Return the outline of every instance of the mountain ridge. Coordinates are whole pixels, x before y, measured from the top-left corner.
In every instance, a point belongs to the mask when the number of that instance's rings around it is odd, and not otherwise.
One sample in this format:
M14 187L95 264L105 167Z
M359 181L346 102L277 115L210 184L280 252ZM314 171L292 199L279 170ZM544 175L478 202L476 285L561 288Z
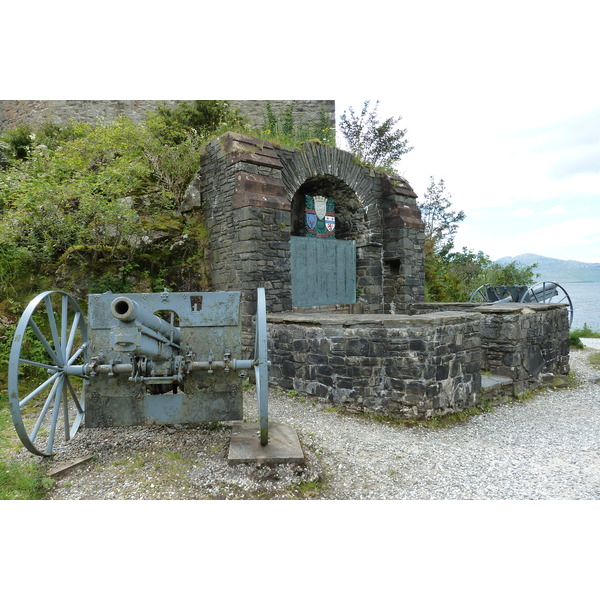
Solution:
M534 270L536 281L554 281L561 283L600 282L600 263L589 263L578 261L557 259L530 253L513 256L505 256L493 262L500 264L506 264L511 262L515 262L525 266L530 266L536 262L538 266Z

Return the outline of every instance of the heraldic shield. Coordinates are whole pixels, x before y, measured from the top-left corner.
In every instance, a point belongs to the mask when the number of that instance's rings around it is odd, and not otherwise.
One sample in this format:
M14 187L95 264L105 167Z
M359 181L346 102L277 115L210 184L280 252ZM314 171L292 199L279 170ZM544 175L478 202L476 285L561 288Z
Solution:
M335 238L335 224L334 199L316 196L305 195L305 207L306 237Z

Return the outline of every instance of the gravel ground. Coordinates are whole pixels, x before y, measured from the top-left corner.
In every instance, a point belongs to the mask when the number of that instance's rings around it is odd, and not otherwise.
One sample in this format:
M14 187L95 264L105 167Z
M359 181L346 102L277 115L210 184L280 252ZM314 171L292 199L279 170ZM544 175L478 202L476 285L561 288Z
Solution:
M599 340L592 340L586 349L571 352L571 367L580 383L576 388L541 392L529 400L496 406L493 411L474 416L465 423L439 429L397 427L337 412L307 400L270 389L269 419L295 427L307 458L305 466L281 465L274 467L248 465L228 466L227 458L231 424L192 426L139 427L118 429L84 429L51 459L41 459L21 451L19 458L40 461L48 468L92 453L95 458L56 478L49 499L243 499L272 498L464 500L471 499L600 499L600 371L589 366L588 357ZM256 396L247 391L244 400L247 420L256 420Z

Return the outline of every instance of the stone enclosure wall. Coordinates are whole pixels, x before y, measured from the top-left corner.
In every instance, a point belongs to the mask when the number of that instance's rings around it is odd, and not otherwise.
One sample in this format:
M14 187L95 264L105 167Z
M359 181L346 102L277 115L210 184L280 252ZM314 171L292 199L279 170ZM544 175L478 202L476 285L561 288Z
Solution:
M481 373L480 315L455 312L441 312L420 316L380 315L269 315L269 330L270 380L279 387L314 397L341 407L410 419L421 419L457 411L476 405L480 401Z
M510 383L508 395L516 396L569 373L569 331L567 309L558 305L533 304L467 305L419 304L412 308L413 315L273 315L269 316L269 351L272 363L270 379L279 387L301 393L342 407L411 419L422 419L459 411L479 404L482 398L482 371L506 378Z
M482 360L481 369L496 375L512 380L512 394L516 396L538 386L554 376L566 376L569 372L569 321L567 307L556 304L535 303L531 304L513 303L487 304L417 303L411 307L411 314L429 314L434 311L468 311L482 316L481 334Z

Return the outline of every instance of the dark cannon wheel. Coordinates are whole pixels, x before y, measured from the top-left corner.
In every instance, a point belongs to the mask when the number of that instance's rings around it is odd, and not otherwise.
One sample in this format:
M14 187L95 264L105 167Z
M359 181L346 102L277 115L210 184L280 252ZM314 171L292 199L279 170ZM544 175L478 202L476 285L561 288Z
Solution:
M544 281L533 285L527 289L520 301L524 303L539 303L566 304L568 310L569 326L572 326L573 316L573 304L567 292L560 284L549 281Z
M488 298L487 289L490 284L484 284L475 290L471 295L469 302L474 303L486 302L490 302L490 299Z
M75 435L84 417L85 396L84 353L87 346L87 331L82 313L76 301L63 291L47 291L36 296L29 304L18 322L11 348L8 371L8 388L11 416L17 433L22 443L30 452L42 456L53 455L55 439L62 434L67 442Z

